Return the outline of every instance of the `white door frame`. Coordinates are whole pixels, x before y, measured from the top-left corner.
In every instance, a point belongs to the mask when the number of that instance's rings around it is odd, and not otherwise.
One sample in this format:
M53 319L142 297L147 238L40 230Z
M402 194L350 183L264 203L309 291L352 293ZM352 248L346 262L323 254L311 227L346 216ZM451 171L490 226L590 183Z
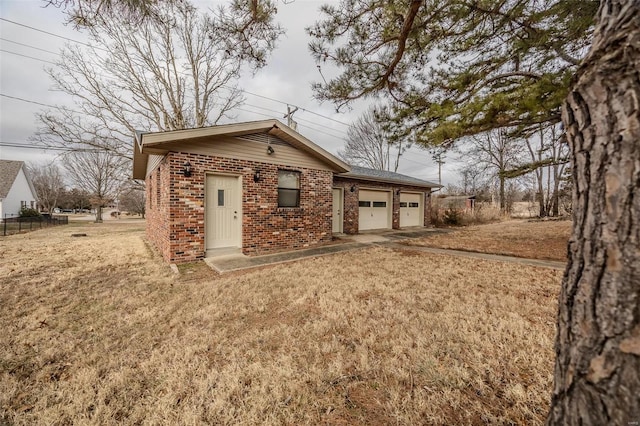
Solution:
M337 190L339 193L339 206L338 210L339 220L338 230L333 230L333 225L335 218L336 210L336 206L332 205L332 233L343 233L344 217L344 188L336 187L332 187L332 202L333 204L333 192Z
M212 172L205 174L205 210L204 214L205 228L205 251L234 248L232 249L238 249L242 248L242 200L243 191L241 175ZM210 188L209 180L217 177L230 178L235 179L235 187L237 194L234 200L228 200L235 204L235 206L231 205L231 209L235 207L233 216L235 217L228 219L234 223L236 235L232 238L236 241L228 245L224 244L218 246L215 241L215 223L210 223L218 218L214 214L210 209L216 209L217 193L214 188ZM213 192L209 189L213 189Z

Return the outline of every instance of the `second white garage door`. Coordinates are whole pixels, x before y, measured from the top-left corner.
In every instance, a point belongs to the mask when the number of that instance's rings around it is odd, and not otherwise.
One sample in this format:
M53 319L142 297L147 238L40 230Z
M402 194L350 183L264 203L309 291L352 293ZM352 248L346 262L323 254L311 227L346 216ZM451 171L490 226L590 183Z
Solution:
M422 198L421 194L415 193L400 193L400 227L409 227L422 226L422 213Z
M359 230L382 229L387 229L391 228L390 221L391 216L390 213L391 206L390 199L390 193L385 191L360 190L359 195Z

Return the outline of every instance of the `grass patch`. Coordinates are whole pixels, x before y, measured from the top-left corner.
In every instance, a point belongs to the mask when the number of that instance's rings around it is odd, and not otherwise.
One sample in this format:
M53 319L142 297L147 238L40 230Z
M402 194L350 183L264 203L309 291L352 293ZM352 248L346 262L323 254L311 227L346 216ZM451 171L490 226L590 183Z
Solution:
M547 411L552 381L554 324L561 271L446 256L373 248L220 276L201 267L202 263L182 267L178 278L144 245L142 225L104 224L81 228L89 237L71 239L72 225L0 239L0 325L6 338L0 340L0 421L18 425L84 423L109 424L165 423L268 424L541 424Z
M462 250L543 260L566 261L568 242L571 230L571 222L567 220L532 221L518 220L510 220L503 222L457 228L453 228L447 234L435 234L424 238L408 240L406 244L412 246L419 246Z

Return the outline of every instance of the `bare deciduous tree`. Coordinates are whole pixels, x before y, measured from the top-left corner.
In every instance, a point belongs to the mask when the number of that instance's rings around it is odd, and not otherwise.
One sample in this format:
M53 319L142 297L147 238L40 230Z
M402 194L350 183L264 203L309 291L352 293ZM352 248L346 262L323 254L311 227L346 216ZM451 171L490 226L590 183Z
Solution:
M486 191L488 187L488 180L484 168L474 163L472 164L468 164L459 169L460 182L459 185L461 195L477 195L481 192Z
M34 139L44 145L84 147L90 146L111 151L126 158L131 158L131 139L136 129L159 131L198 127L215 124L243 100L236 84L242 65L249 59L226 48L228 38L211 17L204 16L186 2L177 2L158 7L163 19L144 20L140 25L133 25L107 15L90 29L92 49L69 45L63 52L58 67L48 70L56 88L74 97L77 102L73 109L63 108L45 111L38 115L41 126Z
M349 129L346 143L344 149L339 151L338 155L346 161L361 166L379 170L397 171L401 155L409 148L410 144L400 140L392 142L385 129L384 123L386 112L385 108L373 107L364 113Z
M126 189L122 191L119 198L120 206L121 210L124 210L130 213L139 214L144 218L146 209L146 202L145 195L144 191L140 189L135 187L131 187Z
M537 138L533 137L526 139L526 145L533 165L535 165L532 172L535 176L537 187L537 197L539 205L539 217L545 217L550 215L555 216L559 216L559 202L560 186L567 163L568 147L564 142L562 133L556 131L555 125L546 129L540 128L539 134Z
M92 204L96 209L96 222L102 222L102 208L112 201L121 186L126 179L128 162L123 158L108 151L96 151L78 152L67 153L62 160L69 174L69 177L76 187L90 194Z
M285 31L274 20L277 10L274 0L231 0L227 6L219 6L215 14L216 19L212 23L211 30L218 34L214 41L231 55L244 61L256 68L264 66L268 55L278 39ZM166 20L165 7L170 6L178 6L185 3L185 0L44 0L45 4L63 8L69 17L69 21L77 28L90 28L101 25L114 19L137 26L150 21L162 22Z
M32 183L34 187L40 208L50 214L57 205L58 201L65 189L64 180L61 172L58 166L54 163L46 164L30 164L28 167L28 172Z
M500 208L503 212L507 210L507 199L505 189L505 183L507 178L504 173L518 164L520 160L521 145L517 140L509 137L504 129L490 131L483 134L475 135L470 138L471 144L463 150L463 155L471 161L478 167L486 172L491 172L493 176L497 181Z

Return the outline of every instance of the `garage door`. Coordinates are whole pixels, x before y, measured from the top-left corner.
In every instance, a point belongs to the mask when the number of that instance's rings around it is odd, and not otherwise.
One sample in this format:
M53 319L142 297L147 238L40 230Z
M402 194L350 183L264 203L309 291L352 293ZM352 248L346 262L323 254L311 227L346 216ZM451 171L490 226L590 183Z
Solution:
M422 226L421 220L422 204L422 198L421 194L413 193L400 193L400 227L405 227Z
M386 229L391 228L390 223L390 214L391 204L389 200L389 192L381 191L361 190L359 193L359 230L382 229Z

